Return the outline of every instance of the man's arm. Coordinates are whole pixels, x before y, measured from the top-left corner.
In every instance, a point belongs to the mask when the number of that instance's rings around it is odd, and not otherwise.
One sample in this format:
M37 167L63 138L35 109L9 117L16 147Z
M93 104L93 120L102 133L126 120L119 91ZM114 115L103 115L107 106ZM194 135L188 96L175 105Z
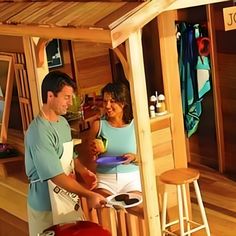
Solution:
M53 183L70 192L72 192L80 196L82 196L88 198L88 203L90 208L96 208L100 207L105 204L106 204L106 201L104 197L99 194L98 194L87 189L80 184L74 179L68 176L63 173L56 176L51 179Z
M87 168L80 162L79 158L76 158L75 160L74 158L75 168L76 173L80 173L79 174L82 178L85 183L87 188L91 190L95 188L97 185L97 178L95 174Z

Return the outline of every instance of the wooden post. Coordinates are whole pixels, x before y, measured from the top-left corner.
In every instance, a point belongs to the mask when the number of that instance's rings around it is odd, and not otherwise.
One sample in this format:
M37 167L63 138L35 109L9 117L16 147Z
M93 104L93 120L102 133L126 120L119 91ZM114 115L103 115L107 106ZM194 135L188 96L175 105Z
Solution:
M216 29L214 17L214 10L213 6L207 4L206 8L208 23L208 29L209 37L211 40L211 45L210 49L211 61L212 85L213 93L214 100L213 98L215 114L216 137L217 142L218 162L219 168L219 172L223 173L226 171L225 154L225 147L224 136L223 123L222 106L222 102L220 88L219 68L217 58L217 54L216 33Z
M171 122L172 138L173 142L174 162L176 168L181 167L187 167L187 158L185 138L183 117L181 97L180 82L178 62L177 46L176 31L175 23L176 17L176 11L169 11L163 13L159 15L157 20L160 40L160 50L162 66L164 91L166 97L167 109L172 115Z
M138 148L138 152L140 160L140 166L142 185L142 189L144 204L144 214L146 226L147 235L152 236L161 236L161 231L158 200L154 167L151 135L149 113L147 99L147 95L145 77L144 67L142 46L141 37L141 31L139 31L131 34L126 42L127 59L129 67L128 75L128 79L130 83L131 94L135 125L136 133L136 139Z

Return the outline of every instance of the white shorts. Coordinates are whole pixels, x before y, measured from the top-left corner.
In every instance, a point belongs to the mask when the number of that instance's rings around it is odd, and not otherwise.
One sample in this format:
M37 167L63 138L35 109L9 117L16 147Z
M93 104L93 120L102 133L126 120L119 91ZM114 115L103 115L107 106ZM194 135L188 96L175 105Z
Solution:
M41 233L46 229L53 225L52 212L50 211L37 211L33 209L28 205L27 204L28 216L29 234L29 236L37 236L39 232L40 233Z
M97 188L100 188L105 189L109 191L113 194L117 194L127 192L139 191L140 192L142 191L141 187L140 176L139 171L134 171L136 172L123 173L109 174L97 173L98 183Z

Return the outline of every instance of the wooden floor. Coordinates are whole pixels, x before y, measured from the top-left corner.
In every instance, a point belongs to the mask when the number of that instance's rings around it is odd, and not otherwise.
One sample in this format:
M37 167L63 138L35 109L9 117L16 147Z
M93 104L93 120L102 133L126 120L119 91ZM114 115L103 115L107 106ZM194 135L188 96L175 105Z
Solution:
M229 179L221 175L217 172L207 168L203 167L189 166L191 167L199 169L201 174L200 176L199 183L204 204L211 232L211 236L236 236L236 182ZM4 208L5 205L12 206L16 207L15 203L20 206L20 197L17 201L13 201L10 197L7 198L3 196L2 200L3 199L6 201L9 199L9 203L1 200L0 204L0 208ZM197 204L192 204L194 221L200 221L200 216ZM18 183L10 178L4 180L6 181L2 181L2 186L7 183L9 186L9 181L11 181L11 185L18 189L16 185ZM6 229L8 227L4 221L0 219L0 236L11 236L14 234L6 234L6 232L1 234L2 223L6 225ZM197 233L191 234L194 236L207 236L203 229ZM196 202L195 192L191 191L191 201L194 203ZM23 219L26 218L25 213L23 215L19 213L17 209L15 209L15 213L17 213L19 217ZM0 198L3 193L4 192L0 191ZM22 189L18 191L21 193ZM20 186L22 187L22 183Z
M221 175L217 172L211 169L201 167L191 166L191 167L199 169L201 174L199 181L202 197L206 211L211 233L211 236L236 236L236 182L229 179ZM193 212L193 216L195 220L199 220L200 216L198 208L196 204L192 204ZM196 236L204 236L207 234L202 230L192 235ZM197 202L194 194L191 190L191 198L192 202Z

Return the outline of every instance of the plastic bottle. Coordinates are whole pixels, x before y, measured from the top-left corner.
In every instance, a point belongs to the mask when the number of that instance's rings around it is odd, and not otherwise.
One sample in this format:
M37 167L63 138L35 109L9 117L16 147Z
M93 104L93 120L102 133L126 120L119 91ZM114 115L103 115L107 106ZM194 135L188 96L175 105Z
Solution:
M158 97L158 104L157 113L162 114L166 113L165 97L163 94L162 95L161 93Z
M152 95L149 100L149 105L157 106L156 105L157 99L155 95Z
M155 106L154 105L150 105L149 109L150 111L150 117L153 118L155 117Z

